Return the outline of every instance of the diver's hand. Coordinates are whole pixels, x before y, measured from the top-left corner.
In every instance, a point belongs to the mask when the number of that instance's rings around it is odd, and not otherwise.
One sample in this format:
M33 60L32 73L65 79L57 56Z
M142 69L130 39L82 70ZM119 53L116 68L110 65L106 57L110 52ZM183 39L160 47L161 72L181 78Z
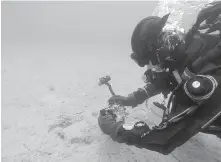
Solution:
M109 104L111 105L116 104L126 106L127 101L127 97L121 96L119 95L115 95L111 97L110 98L108 101Z
M128 95L128 97L126 97L118 95L115 95L111 97L108 101L109 105L118 104L116 105L125 106L132 106L132 108L136 107L137 105L137 100L135 96L133 95Z
M221 12L221 2L219 1L217 2L212 2L206 5L199 13L197 17L196 23L195 24L199 26L202 22L206 20L208 22L206 23L211 23L218 17Z
M206 34L211 33L216 31L220 31L221 34L221 18L220 16L220 20L214 24L213 25L209 25L208 30L207 29Z
M111 118L115 118L113 119L117 118L116 114L114 114L113 110L109 109L104 109L100 110L100 115L103 116L110 115L113 117Z
M217 1L219 2L214 2L210 3L204 8L200 11L197 17L197 19L195 25L194 25L198 30L207 29L207 33L210 33L219 30L220 32L221 28L221 2ZM205 21L205 24L202 23Z

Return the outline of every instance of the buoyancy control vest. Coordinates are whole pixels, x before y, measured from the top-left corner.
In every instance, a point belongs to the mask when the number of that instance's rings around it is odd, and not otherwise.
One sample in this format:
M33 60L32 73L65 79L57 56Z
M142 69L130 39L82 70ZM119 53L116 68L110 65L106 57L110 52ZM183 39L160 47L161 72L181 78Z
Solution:
M221 72L221 43L220 38L214 37L213 43L206 44L208 40L211 41L211 36L209 35L207 40L207 37L203 35L203 38L198 32L197 35L194 35L191 43L188 43L188 47L187 47L185 52L186 56L183 66L183 70L178 69L173 72L173 75L178 85L172 92L170 96L168 104L165 108L162 122L158 128L163 129L167 127L172 123L175 123L185 118L186 116L191 115L201 106L211 98L216 90L220 81L221 74L217 74Z

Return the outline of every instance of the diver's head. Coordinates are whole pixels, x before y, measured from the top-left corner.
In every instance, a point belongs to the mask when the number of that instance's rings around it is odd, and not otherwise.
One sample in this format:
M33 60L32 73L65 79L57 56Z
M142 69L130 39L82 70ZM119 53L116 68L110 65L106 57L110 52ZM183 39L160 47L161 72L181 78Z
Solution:
M176 47L176 46L184 41L184 30L183 30L178 27L171 24L167 22L169 15L169 13L161 18L157 16L151 16L144 19L137 25L133 33L131 40L131 44L133 52L130 57L141 67L145 67L143 66L148 65L151 63L151 65L162 67L167 57L168 58L169 57Z

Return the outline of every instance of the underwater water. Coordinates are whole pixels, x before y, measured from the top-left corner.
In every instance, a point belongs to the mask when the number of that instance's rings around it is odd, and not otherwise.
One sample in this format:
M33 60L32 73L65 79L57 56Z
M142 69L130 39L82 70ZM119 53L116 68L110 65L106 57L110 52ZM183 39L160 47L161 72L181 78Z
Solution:
M152 151L137 148L114 142L100 131L97 122L99 110L106 106L106 102L111 95L106 87L97 85L98 79L108 74L111 76L111 83L116 94L126 95L144 85L141 77L145 69L138 67L129 57L131 51L130 38L136 24L143 18L150 15L163 15L171 11L170 22L187 30L195 20L197 13L207 1L171 1L134 2L16 2L2 2L2 162L18 161L63 162L75 161L84 162L88 161L95 162L136 162L153 162L158 161L167 162L204 162L215 162L221 160L220 149L220 140L213 136L201 134L193 138L183 146L177 149L170 155L164 156ZM159 123L159 117L153 114L144 104L133 110L129 109L131 120L143 119L150 124ZM149 107L153 107L152 100L162 100L162 96L158 96L150 100Z

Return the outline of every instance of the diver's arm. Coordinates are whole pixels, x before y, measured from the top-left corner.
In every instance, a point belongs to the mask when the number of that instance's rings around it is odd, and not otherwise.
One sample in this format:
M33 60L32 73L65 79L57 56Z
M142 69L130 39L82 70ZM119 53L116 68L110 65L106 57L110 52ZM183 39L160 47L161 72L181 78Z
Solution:
M191 68L190 68L194 73L198 73L204 66L206 64L209 62L211 62L215 60L220 60L221 58L221 40L215 47L207 52L205 56L201 57L194 62L193 63Z
M124 123L123 121L116 122L116 116L114 116L113 112L110 110L102 109L101 111L100 109L100 114L98 118L98 124L103 133L110 136L112 139L112 140L116 141L117 139L117 133L119 129Z
M150 84L146 84L143 88L140 88L136 91L128 95L127 100L128 104L133 105L131 106L135 107L140 104L141 104L147 99L160 93L161 93L156 87L154 84L148 83Z
M130 106L135 107L140 104L141 104L147 99L151 97L161 93L165 88L165 83L162 82L163 78L160 78L153 82L149 82L142 88L138 88L137 90L130 94L126 97L118 95L113 96L108 100L109 104L113 104L116 103L125 106Z
M151 84L146 84L146 86L137 90L130 94L126 97L118 95L112 96L108 101L110 105L115 104L117 104L125 106L130 106L135 107L140 104L141 104L147 99L155 95L160 93L160 92L156 87L155 85L150 83Z
M104 109L100 111L100 114L98 118L98 122L99 126L104 134L109 135L113 140L118 142L121 143L125 143L129 145L139 145L140 137L141 139L142 134L149 131L150 130L148 125L145 123L141 121L134 124L125 124L125 122L124 121L116 122L115 117L111 112L111 110L106 110Z
M110 113L106 111L108 110L101 110L99 115L98 122L99 126L103 133L111 137L113 141L119 142L120 143L124 143L128 145L132 145L138 148L143 148L154 151L164 154L168 154L171 153L167 151L165 143L167 143L167 142L171 135L171 133L167 134L169 133L161 132L162 131L156 132L157 131L152 132L149 127L145 122L141 121L137 122L134 124L125 124L124 121L116 122L115 117ZM174 131L170 131L168 132L172 132ZM145 134L148 133L147 135Z

